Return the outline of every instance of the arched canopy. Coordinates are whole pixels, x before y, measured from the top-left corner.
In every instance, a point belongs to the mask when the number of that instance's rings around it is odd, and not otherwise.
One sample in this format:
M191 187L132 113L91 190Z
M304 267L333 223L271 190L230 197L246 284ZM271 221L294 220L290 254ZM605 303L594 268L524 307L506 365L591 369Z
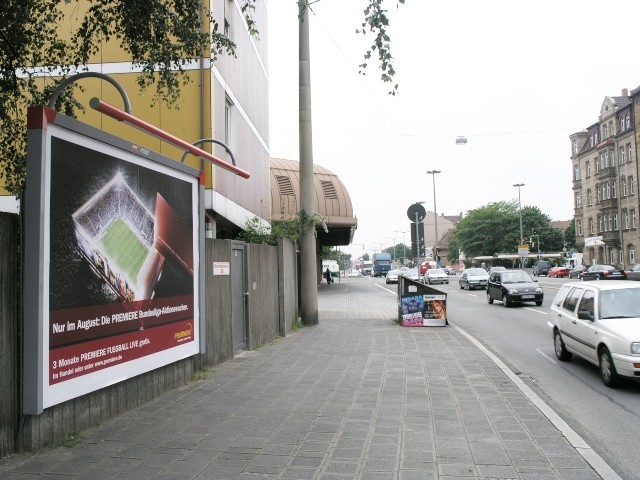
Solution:
M357 220L353 213L353 208L349 194L337 175L325 168L314 164L314 212L306 212L310 214L316 213L318 241L323 245L334 246L347 245L351 243L354 231L357 227ZM280 221L294 219L297 215L300 207L300 181L299 162L290 160L272 158L270 167L271 221ZM322 221L327 225L328 233L323 230Z

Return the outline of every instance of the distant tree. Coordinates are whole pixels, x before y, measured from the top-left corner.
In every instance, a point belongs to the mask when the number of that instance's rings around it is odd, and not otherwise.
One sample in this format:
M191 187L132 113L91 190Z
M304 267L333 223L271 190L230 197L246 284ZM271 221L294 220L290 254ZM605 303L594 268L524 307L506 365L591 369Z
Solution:
M362 256L362 260L365 261L369 261L370 259L370 258L369 254L365 252Z
M576 244L575 220L575 219L574 217L564 231L564 239L568 248L575 248Z
M458 242L453 233L449 240L447 247L448 252L447 257L450 262L458 261L460 256L460 250L458 246Z

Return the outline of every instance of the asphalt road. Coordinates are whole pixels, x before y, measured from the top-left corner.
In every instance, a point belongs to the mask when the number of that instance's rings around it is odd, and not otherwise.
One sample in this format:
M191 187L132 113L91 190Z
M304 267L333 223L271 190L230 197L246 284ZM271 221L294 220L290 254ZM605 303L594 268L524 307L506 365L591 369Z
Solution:
M461 291L456 277L452 277L449 284L433 286L447 294L447 311L449 320L476 338L495 354L516 373L559 415L624 479L640 479L640 456L634 453L640 427L640 383L631 381L616 390L604 387L596 366L575 357L569 362L561 362L556 359L549 327L549 307L560 286L568 280L542 277L536 277L545 294L544 304L540 308L532 304L504 309L501 302L495 301L492 306L487 303L485 290ZM363 278L391 291L396 292L396 285L386 285L383 278ZM390 301L395 301L392 294Z

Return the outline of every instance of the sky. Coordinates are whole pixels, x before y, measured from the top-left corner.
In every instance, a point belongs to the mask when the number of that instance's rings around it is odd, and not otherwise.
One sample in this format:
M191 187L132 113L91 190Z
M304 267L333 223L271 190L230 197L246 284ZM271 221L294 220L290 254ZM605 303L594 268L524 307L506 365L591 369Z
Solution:
M426 171L441 170L435 177L436 210L439 215L457 215L499 201L519 201L517 183L525 183L520 189L521 206L536 206L553 220L571 220L573 211L570 135L596 123L605 96L620 96L624 87L630 91L640 86L640 64L634 61L634 35L631 20L640 16L640 3L636 0L612 0L606 3L584 0L522 2L511 0L407 0L403 6L392 0L385 3L390 19L391 50L400 94L388 96L389 86L381 81L377 65L372 60L364 77L357 72L373 36L357 34L368 0L320 0L312 4L310 23L313 160L338 176L349 192L358 224L351 246L340 248L356 257L403 242L400 232L411 228L406 209L422 200L427 211L434 211L433 177ZM272 0L268 2L269 23L270 141L271 157L299 160L298 129L298 30L295 0ZM456 137L465 136L467 145L456 145Z

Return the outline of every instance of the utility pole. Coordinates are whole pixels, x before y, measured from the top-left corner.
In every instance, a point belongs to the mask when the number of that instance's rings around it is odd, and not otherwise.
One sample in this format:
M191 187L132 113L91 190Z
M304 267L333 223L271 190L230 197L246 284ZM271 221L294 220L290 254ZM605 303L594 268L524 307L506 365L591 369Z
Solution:
M300 2L299 21L299 142L300 164L300 190L301 202L300 207L307 217L312 217L315 210L313 202L313 174L312 129L311 102L309 32L309 13L308 2ZM300 278L301 320L306 325L318 325L318 277L316 255L316 228L314 222L302 236L300 240Z

